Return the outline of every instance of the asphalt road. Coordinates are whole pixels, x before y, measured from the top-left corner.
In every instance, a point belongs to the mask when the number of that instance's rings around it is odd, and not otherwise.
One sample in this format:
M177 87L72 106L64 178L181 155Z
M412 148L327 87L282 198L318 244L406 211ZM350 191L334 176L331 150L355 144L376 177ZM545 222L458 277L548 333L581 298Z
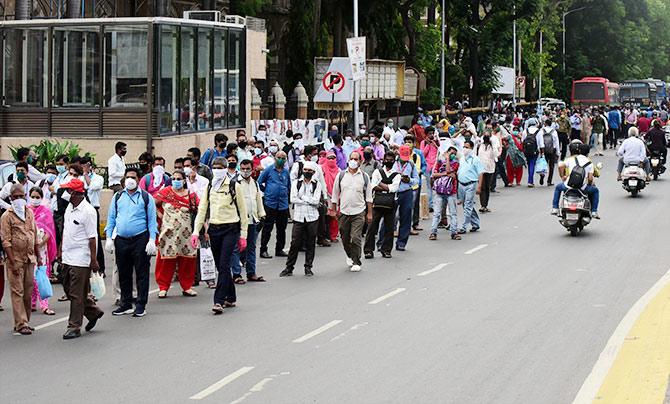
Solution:
M424 233L410 239L407 252L395 252L392 261L378 257L364 262L362 273L349 273L340 243L330 248L317 247L314 277L277 278L284 260L259 260L259 270L270 282L238 286L238 306L215 318L210 312L212 291L200 287L198 298L183 298L176 283L168 299L159 301L153 293L144 318L113 317L111 292L100 304L107 313L93 332L73 341L63 341L64 321L42 328L30 337L13 336L10 304L5 295L0 321L0 403L84 402L91 403L180 403L198 399L214 403L571 403L616 326L631 306L667 271L670 251L667 247L669 176L652 184L633 200L615 180L615 161L609 152L603 177L597 183L601 189L601 220L591 224L577 239L570 236L549 212L552 189L500 188L489 203L493 213L483 215L482 230L453 242L442 229L437 242L427 240L429 221L423 221ZM33 327L67 316L67 304L54 302L57 316L34 315Z

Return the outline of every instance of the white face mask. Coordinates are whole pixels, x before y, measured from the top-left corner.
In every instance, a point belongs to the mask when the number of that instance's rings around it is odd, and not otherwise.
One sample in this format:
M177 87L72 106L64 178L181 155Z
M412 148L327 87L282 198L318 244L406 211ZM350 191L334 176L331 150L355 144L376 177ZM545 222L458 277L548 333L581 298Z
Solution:
M42 199L40 198L30 198L30 204L35 207L36 207L41 205Z
M189 176L192 174L192 168L190 167L184 167L183 170L186 175Z
M359 132L362 136L363 135L366 133L366 129L360 129Z
M11 203L12 208L17 215L21 220L25 221L25 210L27 202L25 199L21 198L20 199L12 200Z
M269 153L273 155L278 152L278 147L276 146L270 146L268 149Z
M389 128L393 128L394 125L393 122L388 122L387 125Z
M298 139L294 141L294 147L302 150L304 146L304 140L302 139Z
M349 160L348 165L349 168L353 170L357 169L359 166L359 165L358 161L354 160Z
M353 142L351 137L345 137L345 143L350 144Z
M154 177L162 178L165 173L165 170L163 166L155 166L152 171Z
M264 137L266 136L266 132L265 130L261 130L257 132L257 135L260 137Z
M62 195L61 196L62 199L68 202L70 201L71 195L68 191L64 191Z
M131 191L136 189L137 187L137 182L135 179L131 178L126 178L125 181L125 185L126 189L131 190Z
M319 158L317 155L313 155L310 160L313 162L318 162Z
M213 178L215 179L219 179L223 178L226 174L227 169L212 169Z
M463 155L466 157L470 156L472 152L472 149L464 148L463 151Z

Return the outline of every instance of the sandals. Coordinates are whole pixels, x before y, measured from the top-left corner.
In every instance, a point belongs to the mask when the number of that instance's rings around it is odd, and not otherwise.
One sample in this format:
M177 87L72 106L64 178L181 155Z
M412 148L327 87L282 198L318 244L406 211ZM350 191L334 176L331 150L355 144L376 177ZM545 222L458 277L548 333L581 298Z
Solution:
M167 296L167 290L160 290L158 294L158 298L161 299L166 298Z
M47 308L42 310L42 313L46 315L52 316L56 314L52 309Z
M251 276L247 276L247 281L250 282L266 282L266 281L262 276L258 276L255 275Z
M66 296L68 295L64 295L57 299L60 302L68 301L70 299Z
M213 308L212 306L212 311L214 314L215 315L219 315L224 313L224 309L221 304L214 304Z
M451 237L452 240L462 240L461 236L457 233L456 234L452 234Z
M31 335L32 333L32 332L31 328L27 326L24 326L19 329L20 330L15 330L15 334L26 335Z
M437 240L437 235L435 233L431 233L433 234L430 234L429 239L430 240Z
M195 297L198 295L197 292L192 289L187 289L189 290L182 291L182 295L188 297Z
M236 306L235 302L230 302L224 301L224 307L227 308L232 308L236 307Z
M242 285L246 284L246 281L240 276L238 276L234 278L234 283L237 284Z
M209 282L207 282L207 287L210 289L216 289L216 283L211 281Z

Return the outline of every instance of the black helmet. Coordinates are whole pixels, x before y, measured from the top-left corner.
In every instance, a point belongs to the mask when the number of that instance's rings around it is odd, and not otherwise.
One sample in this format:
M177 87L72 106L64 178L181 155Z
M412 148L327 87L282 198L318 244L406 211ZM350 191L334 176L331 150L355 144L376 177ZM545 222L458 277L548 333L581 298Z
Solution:
M583 144L581 141L577 140L573 140L569 145L569 151L571 155L576 155L580 154L581 146Z
M588 155L590 151L590 146L587 144L582 143L582 144L579 145L579 154L586 156L588 156Z

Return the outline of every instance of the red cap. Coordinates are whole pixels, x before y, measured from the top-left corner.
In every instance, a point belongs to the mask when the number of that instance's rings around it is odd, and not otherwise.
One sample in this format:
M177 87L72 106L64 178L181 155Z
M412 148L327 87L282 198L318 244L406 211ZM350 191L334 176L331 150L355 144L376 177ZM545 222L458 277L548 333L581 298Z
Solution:
M67 183L60 186L60 188L70 189L72 191L78 193L85 193L84 183L80 180L75 178L76 179L71 179L71 181Z

